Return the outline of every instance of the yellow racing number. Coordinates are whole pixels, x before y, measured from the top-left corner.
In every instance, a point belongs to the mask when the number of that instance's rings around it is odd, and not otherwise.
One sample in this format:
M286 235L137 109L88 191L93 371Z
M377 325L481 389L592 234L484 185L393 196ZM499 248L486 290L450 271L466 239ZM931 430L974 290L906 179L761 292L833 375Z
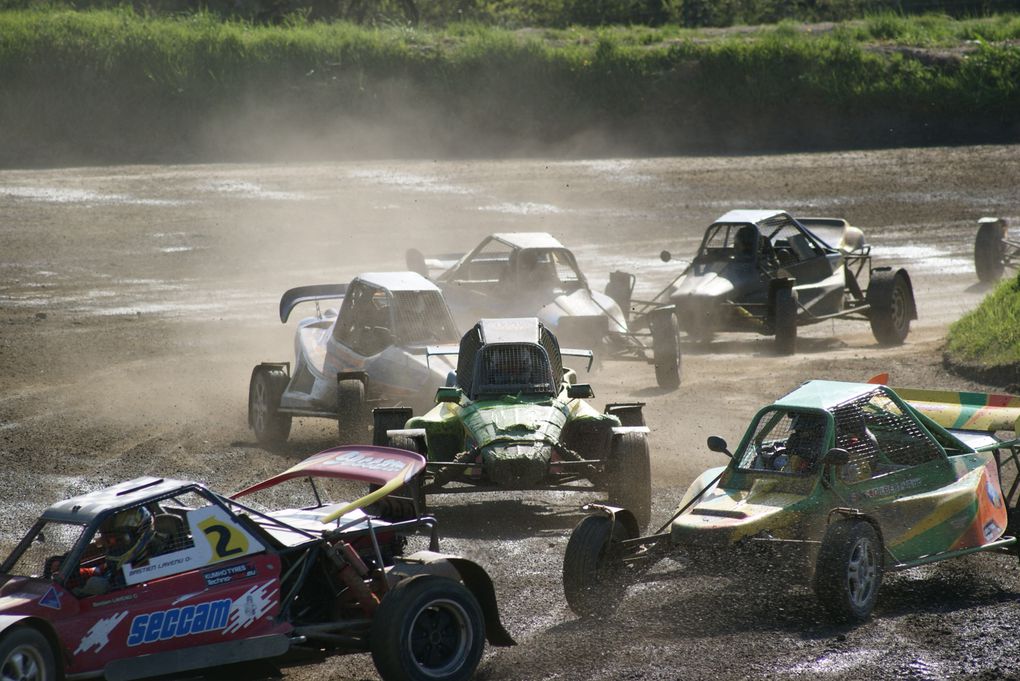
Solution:
M246 536L239 528L232 526L215 517L210 517L198 523L212 550L212 562L228 559L232 557L246 554L249 548Z

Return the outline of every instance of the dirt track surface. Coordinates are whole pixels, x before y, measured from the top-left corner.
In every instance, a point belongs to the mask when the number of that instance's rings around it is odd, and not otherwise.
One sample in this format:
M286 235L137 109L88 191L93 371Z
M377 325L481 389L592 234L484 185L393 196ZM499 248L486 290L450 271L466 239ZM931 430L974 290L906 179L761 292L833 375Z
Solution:
M673 393L657 390L651 366L613 361L592 378L598 403L642 399L651 431L655 518L665 519L689 482L703 469L723 462L704 446L708 434L736 442L756 409L812 377L862 381L880 371L891 371L894 384L981 390L941 370L940 345L948 325L983 297L971 265L976 219L986 214L1017 218L1020 147L970 147L747 157L580 161L400 162L259 166L124 167L0 172L0 355L0 545L10 548L42 507L57 499L143 474L194 478L224 492L266 476L334 443L334 425L324 421L296 421L287 451L272 454L255 446L244 417L250 367L263 360L292 360L292 327L279 324L276 307L283 290L297 285L346 281L359 271L402 269L407 246L439 254L468 249L491 231L549 230L574 250L594 287L601 289L613 269L635 270L642 290L654 293L678 270L656 258L662 247L689 258L710 220L733 207L777 207L805 214L842 216L864 229L881 263L909 268L921 315L904 347L877 348L866 323L839 321L804 329L796 357L772 357L769 338L724 334L711 353L686 353L683 386ZM444 537L443 549L480 561L494 578L504 622L520 643L512 649L486 649L478 679L887 678L1005 677L1017 674L1020 572L1013 558L985 555L887 577L873 620L858 627L831 627L808 589L764 587L749 579L682 577L632 589L619 611L594 622L579 620L566 607L559 582L563 550L585 497L563 494L430 497ZM377 679L364 654L286 673L287 679Z

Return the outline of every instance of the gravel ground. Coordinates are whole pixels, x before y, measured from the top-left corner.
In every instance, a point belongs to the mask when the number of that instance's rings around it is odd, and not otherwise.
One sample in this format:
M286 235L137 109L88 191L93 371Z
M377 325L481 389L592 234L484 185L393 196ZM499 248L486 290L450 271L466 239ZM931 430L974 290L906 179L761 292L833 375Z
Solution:
M257 447L245 423L249 369L260 360L291 360L293 328L278 323L276 308L281 292L296 285L346 281L359 271L401 269L407 246L438 253L465 250L492 231L549 230L574 249L593 286L601 288L613 269L635 271L641 292L655 292L680 268L657 259L662 247L689 258L710 220L734 207L780 207L802 214L843 216L866 231L878 260L910 269L921 314L904 347L877 348L867 324L842 320L805 329L796 357L771 357L769 338L724 334L708 352L686 347L683 386L672 393L657 390L650 365L609 361L592 379L598 403L642 399L651 431L655 518L666 518L688 483L705 467L722 463L703 443L713 433L735 442L756 409L810 378L861 380L888 370L894 384L982 390L942 370L940 346L949 323L977 304L985 293L973 274L972 245L978 216L1017 217L1020 148L987 146L762 156L555 161L390 162L302 165L112 167L0 172L0 478L0 543L9 549L42 507L59 498L143 474L195 478L225 492L280 470L335 441L330 422L298 421L287 450L271 454ZM563 550L586 496L565 494L507 494L431 497L447 549L483 563L495 581L504 621L520 645L486 651L477 679L664 680L682 678L1004 678L1017 676L1020 574L1016 560L992 554L898 574L887 579L873 620L856 627L830 627L808 589L757 584L752 576L684 576L681 564L668 564L672 577L632 589L620 609L594 622L579 620L565 606L559 581ZM288 679L377 679L367 655L285 672Z

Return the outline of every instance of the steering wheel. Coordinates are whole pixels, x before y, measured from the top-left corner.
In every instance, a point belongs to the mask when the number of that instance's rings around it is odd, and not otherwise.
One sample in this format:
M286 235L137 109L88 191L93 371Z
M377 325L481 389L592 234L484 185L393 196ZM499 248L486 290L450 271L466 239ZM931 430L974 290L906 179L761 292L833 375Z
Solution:
M777 466L780 457L786 457L786 450L785 446L774 444L770 444L762 447L760 453L766 470L781 470L783 465Z

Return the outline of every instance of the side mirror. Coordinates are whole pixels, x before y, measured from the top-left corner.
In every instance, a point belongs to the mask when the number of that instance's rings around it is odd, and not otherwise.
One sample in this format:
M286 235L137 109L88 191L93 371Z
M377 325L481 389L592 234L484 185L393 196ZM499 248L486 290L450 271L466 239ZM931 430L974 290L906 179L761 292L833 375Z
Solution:
M567 387L567 396L571 399L587 399L594 398L594 393L590 384L584 383L575 383Z
M849 462L850 456L849 452L845 449L841 448L832 448L828 450L823 458L823 464L827 466L838 466L845 465Z
M672 258L671 254L668 250L664 250L660 252L660 259L665 263L669 262Z
M463 392L461 388L453 386L454 387L442 387L438 388L435 399L437 403L459 403L463 396Z
M732 458L732 454L728 449L727 443L723 438L716 436L709 436L707 440L707 445L710 450L714 452L722 453Z

